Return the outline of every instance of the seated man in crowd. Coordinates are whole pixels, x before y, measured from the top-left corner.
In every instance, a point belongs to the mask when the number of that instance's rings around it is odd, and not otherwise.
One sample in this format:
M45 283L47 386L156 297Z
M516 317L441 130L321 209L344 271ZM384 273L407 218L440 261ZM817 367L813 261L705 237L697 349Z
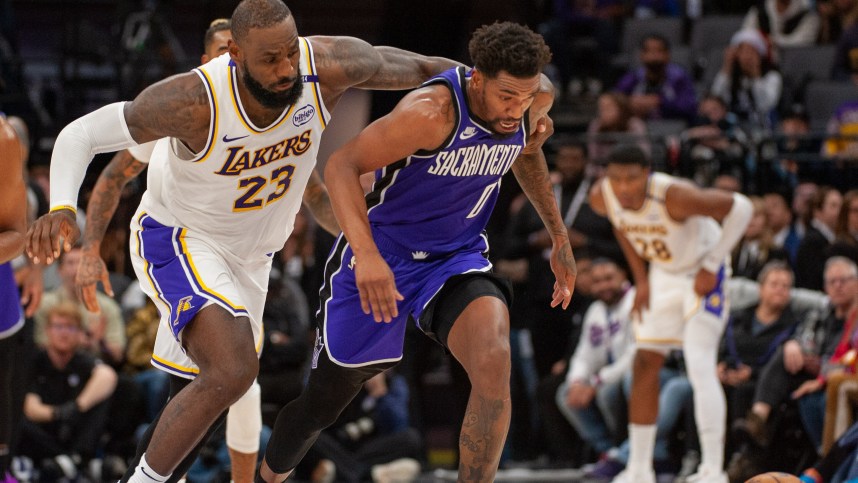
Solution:
M719 356L718 371L719 378L724 386L728 402L728 420L732 420L740 415L744 415L750 408L760 372L784 342L792 336L798 321L789 306L791 289L793 284L793 273L785 261L775 260L764 265L758 277L759 285L759 302L751 307L734 309L724 335Z
M625 272L614 262L605 258L593 260L592 267L593 291L597 300L591 304L585 315L580 339L570 363L566 381L558 388L557 399L559 408L588 445L599 454L604 453L612 447L622 423L619 419L623 417L623 375L630 371L634 353L634 343L631 319L631 311L635 293Z
M657 34L649 34L642 39L639 54L641 65L626 74L616 86L617 90L629 96L630 105L634 114L642 119L675 119L690 122L696 114L697 102L693 79L684 68L671 62L671 46L667 39Z
M45 349L38 353L33 363L31 384L25 397L25 419L22 434L20 453L41 465L41 481L56 481L63 477L73 479L96 454L99 442L107 422L108 400L113 394L117 381L117 374L112 368L82 350L82 316L75 303L63 302L47 309L45 330L46 338Z
M783 345L761 371L752 406L746 417L735 422L733 428L738 441L745 440L755 447L748 447L742 456L745 461L734 464L747 466L752 464L751 454L761 454L759 450L768 448L775 430L773 426L779 418L772 414L782 403L791 399L796 400L819 391L822 387L821 377L823 363L831 358L842 335L844 322L850 310L854 309L858 292L858 270L853 261L840 257L834 257L826 263L824 271L825 280L838 280L837 283L826 284L825 292L828 297L828 308L820 314L812 305L806 315L797 317L802 321L792 338ZM817 421L806 421L806 426L818 426L819 430L810 432L811 438L816 433L816 447L821 434L822 420ZM810 407L819 402L812 397L798 402ZM767 468L758 467L747 470L751 475ZM804 415L812 415L813 411L805 406ZM800 311L798 304L793 304L793 310Z

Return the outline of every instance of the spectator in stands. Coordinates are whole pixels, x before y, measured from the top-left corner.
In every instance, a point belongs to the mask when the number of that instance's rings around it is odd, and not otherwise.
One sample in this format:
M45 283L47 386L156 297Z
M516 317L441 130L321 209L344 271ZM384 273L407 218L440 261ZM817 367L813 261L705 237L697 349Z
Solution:
M823 44L831 44L838 43L844 31L848 30L858 19L858 1L854 0L817 0L816 6L820 19L820 27L818 39L818 43Z
M63 478L74 479L78 473L96 454L99 442L107 421L108 401L116 386L117 376L114 370L91 355L81 347L83 326L81 313L75 303L65 301L51 306L46 310L45 348L37 354L33 364L31 384L25 397L25 419L20 452L41 465L41 481L57 481Z
M744 148L737 140L738 120L735 114L728 111L728 107L723 98L710 93L703 97L698 106L696 117L690 128L683 132L681 173L685 176L694 179L700 185L710 185L717 174L731 171L744 156Z
M765 265L771 260L782 260L786 258L786 253L775 245L771 229L768 224L768 216L763 198L751 195L750 199L753 205L754 213L744 235L734 248L731 258L734 277L743 277L753 280L757 279ZM792 274L790 270L790 288L792 285Z
M589 308L585 316L580 340L570 362L566 380L557 390L557 404L569 422L588 445L600 455L612 447L622 429L623 413L623 376L630 371L634 353L634 342L631 315L635 292L631 285L625 272L614 262L604 258L593 260L592 272L594 293L597 299Z
M587 130L589 159L596 163L601 163L616 144L623 142L637 143L645 152L650 153L646 124L632 112L628 97L624 94L617 92L607 92L598 97L597 116L590 123Z
M648 34L641 40L639 55L641 65L626 74L616 86L616 90L628 96L631 109L634 115L642 119L677 119L690 122L696 113L697 105L693 79L684 68L671 62L671 46L667 39L657 34Z
M796 276L796 286L816 290L823 290L823 268L825 261L830 255L830 248L835 240L835 231L843 202L843 198L839 191L831 187L825 186L819 188L810 205L810 219L806 221L807 231L798 248L795 270Z
M784 251L791 266L795 266L795 259L801 239L798 232L797 225L794 221L794 217L785 196L778 192L772 192L764 195L764 200L767 217L768 226L773 234L773 242L774 246Z
M858 157L858 123L858 100L852 100L844 103L837 107L829 121L827 130L830 137L826 142L824 148L824 154L829 157L836 158L840 160L849 160L854 162Z
M820 453L824 454L828 452L835 440L841 436L855 420L853 413L853 399L858 389L858 375L856 371L858 348L858 290L854 290L854 300L852 308L847 313L842 336L832 356L826 363L823 369L820 382L824 389L824 424L822 428L822 444ZM842 285L844 290L848 290L850 283L848 278L839 278L835 275L825 281L826 285ZM839 260L833 257L829 260ZM858 276L858 272L852 276Z
M84 317L84 336L83 349L100 358L114 367L123 360L126 343L125 324L118 304L110 297L100 292L96 295L101 311L97 313L87 311L83 301L79 298L75 280L82 253L80 247L76 246L70 251L62 253L59 260L58 269L62 285L44 294L40 308L36 315L35 338L37 345L43 345L46 341L45 327L47 322L47 310L61 302L68 301L76 303Z
M774 160L768 167L763 169L761 178L763 190L787 188L793 189L797 186L800 180L813 180L819 182L826 182L830 179L828 163L821 160L818 154L822 143L811 135L810 120L805 108L800 103L791 106L781 114L778 129L778 159Z
M745 18L742 28L758 30L763 34L778 48L813 45L817 39L820 24L820 20L810 0L762 0L750 8Z
M811 306L806 313L794 308L800 323L791 339L787 341L763 369L755 392L753 405L745 418L736 421L732 427L737 437L751 441L758 447L766 448L775 429L768 423L777 419L771 414L781 403L790 399L798 399L821 388L818 378L822 372L823 362L830 358L842 336L844 323L849 312L854 306L858 290L858 273L853 262L838 256L825 264L825 280L837 281L825 285L825 293L828 298L828 308L821 312ZM821 428L822 420L817 424Z
M791 289L793 285L793 273L785 261L777 260L766 263L759 272L759 302L755 305L733 311L722 340L717 369L728 403L728 422L746 413L751 407L755 390L761 371L778 350L782 344L792 336L798 320L789 307Z
M770 130L772 115L780 100L783 81L780 73L774 69L769 59L767 42L757 30L745 29L734 34L729 45L725 50L723 65L713 81L711 89L712 93L725 99L730 111L737 115L740 121L752 130Z
M858 189L853 189L844 194L842 207L838 217L835 232L835 240L830 252L833 255L845 256L858 264Z
M822 448L822 454L839 434L834 434L835 426L832 418L828 430L828 439L823 447L822 440L826 410L826 383L830 378L832 385L829 394L837 395L840 384L844 382L842 374L855 372L855 353L858 349L858 272L858 265L844 257L832 257L825 263L825 290L828 295L841 328L841 334L833 351L829 352L823 362L819 376L814 379L806 381L791 394L794 399L800 399L799 404L805 429L817 448ZM832 402L836 404L837 397ZM840 429L845 430L848 425Z

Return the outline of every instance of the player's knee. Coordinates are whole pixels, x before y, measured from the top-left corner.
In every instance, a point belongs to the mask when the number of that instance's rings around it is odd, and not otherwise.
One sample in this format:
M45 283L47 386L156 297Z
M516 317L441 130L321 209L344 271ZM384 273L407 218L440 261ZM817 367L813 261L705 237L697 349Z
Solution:
M258 373L258 360L255 356L251 359L236 361L230 361L213 370L211 376L222 392L229 398L231 403L243 396L253 383Z
M487 344L473 347L473 354L469 357L470 363L466 369L470 377L472 385L477 388L483 388L496 390L508 390L509 386L511 359L510 346L507 338L497 338Z

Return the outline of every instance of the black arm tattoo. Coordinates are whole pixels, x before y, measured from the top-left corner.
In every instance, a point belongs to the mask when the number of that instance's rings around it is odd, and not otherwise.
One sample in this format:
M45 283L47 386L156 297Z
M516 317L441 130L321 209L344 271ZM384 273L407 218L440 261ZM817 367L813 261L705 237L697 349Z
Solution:
M364 89L397 90L415 88L432 76L450 68L464 65L442 57L430 57L397 48L384 46L374 47L362 40L350 37L333 37L327 49L317 51L316 64L320 70L328 70L341 73L346 84L344 87L353 86Z
M163 80L147 88L133 101L125 106L126 121L133 138L139 143L155 140L164 137L174 137L179 139L195 151L203 148L207 139L211 114L208 95L202 80L194 73L185 73Z
M549 232L553 236L567 236L566 226L560 216L558 207L553 192L546 163L541 149L534 152L520 155L513 164L512 169L518 181L524 192L533 205Z
M116 154L109 164L105 167L98 179L94 188L87 207L87 221L83 241L84 246L99 244L105 235L108 225L118 205L121 193L125 185L144 170L147 165L134 159L128 151L123 151Z

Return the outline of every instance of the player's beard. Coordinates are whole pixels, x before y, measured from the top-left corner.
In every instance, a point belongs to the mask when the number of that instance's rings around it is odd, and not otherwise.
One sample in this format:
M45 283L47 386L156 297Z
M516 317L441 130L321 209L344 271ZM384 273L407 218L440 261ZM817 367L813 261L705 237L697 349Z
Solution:
M282 91L273 91L266 88L251 76L245 63L242 76L242 80L253 97L265 107L273 109L283 109L295 103L300 97L303 91L303 86L302 77L299 69L297 70L294 83L288 90ZM288 79L283 78L281 82Z

